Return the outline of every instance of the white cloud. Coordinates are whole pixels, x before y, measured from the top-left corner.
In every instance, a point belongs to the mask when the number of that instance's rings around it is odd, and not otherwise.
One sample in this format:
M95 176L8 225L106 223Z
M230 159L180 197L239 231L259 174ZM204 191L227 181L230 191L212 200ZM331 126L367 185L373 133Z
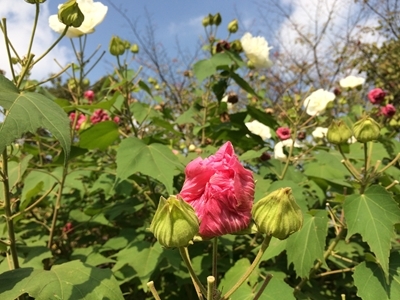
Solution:
M202 25L202 21L204 17L205 16L200 16L196 17L193 17L188 20L180 22L171 22L168 27L168 30L169 34L174 35L181 37L188 35L199 34L203 34L204 30Z
M8 36L12 44L18 53L20 57L24 57L27 51L35 15L35 5L29 4L22 1L15 5L0 5L0 17L7 17L7 28ZM42 80L48 78L49 74L60 72L60 67L55 63L54 59L64 66L72 56L72 52L66 47L57 45L46 57L35 65L32 71L32 79ZM37 59L58 37L58 34L54 33L50 28L48 24L49 10L49 4L46 2L40 5L41 10L32 51ZM11 71L9 66L8 57L3 36L0 33L0 68L6 72L6 77L11 78ZM16 71L19 72L18 68Z
M322 62L335 59L338 49L342 49L345 44L358 41L365 42L378 41L378 36L371 34L371 31L363 30L367 27L374 27L377 23L376 17L369 15L360 3L356 3L352 0L282 0L278 9L279 13L284 15L286 13L280 26L276 33L275 38L270 44L281 48L281 52L288 53L292 59L300 63L314 61L315 57L311 47L306 40L317 46L316 56ZM325 24L329 20L329 24L325 28ZM283 7L291 7L287 10Z

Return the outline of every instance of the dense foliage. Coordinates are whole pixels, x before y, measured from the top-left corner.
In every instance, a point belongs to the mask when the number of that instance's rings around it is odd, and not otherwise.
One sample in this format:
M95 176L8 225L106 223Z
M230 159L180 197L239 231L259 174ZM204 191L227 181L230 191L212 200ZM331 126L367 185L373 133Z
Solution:
M52 87L44 86L29 77L29 72L36 62L29 50L24 61L8 47L10 59L21 65L22 71L8 79L0 74L0 104L5 115L0 125L1 179L0 194L0 299L151 299L158 296L165 299L400 299L400 187L400 150L397 67L391 63L399 42L392 39L381 46L371 46L366 60L360 66L367 76L366 82L360 77L348 77L336 82L334 92L326 91L320 86L309 86L309 92L290 91L277 102L268 98L268 68L271 64L266 39L245 34L241 40L221 40L215 35L221 21L221 15L207 15L203 21L207 34L206 56L181 75L184 88L177 97L166 83L152 77L144 77L141 69L133 69L128 62L140 54L139 47L115 36L110 40L109 51L116 59L116 70L92 85L87 79L92 53L85 53L86 32L78 33L77 60L71 68L73 77L65 79L52 79ZM159 227L151 223L160 202L178 194L191 205L192 188L202 184L198 178L212 169L212 173L225 172L214 157L195 162L202 172L185 174L185 167L196 158L204 159L231 145L228 159L239 159L230 162L228 170L245 177L240 187L258 203L254 220L242 232L230 224L219 234L200 225L200 232L187 247L167 247L169 238L154 238ZM215 189L212 196L203 195L201 204L192 204L197 214L199 205L210 205L226 192ZM275 208L285 200L295 213L286 216L288 209ZM239 29L236 21L228 25L229 36ZM213 222L212 210L208 209L203 222ZM69 2L59 12L71 14ZM170 210L181 207L178 202L171 202ZM214 275L211 291L204 291ZM42 1L27 1L38 8ZM68 27L58 31L68 36ZM172 239L174 245L179 245L182 239ZM223 206L240 207L227 201ZM221 223L229 222L221 212ZM259 222L255 216L268 217ZM0 28L7 34L5 22ZM188 189L183 185L194 181Z

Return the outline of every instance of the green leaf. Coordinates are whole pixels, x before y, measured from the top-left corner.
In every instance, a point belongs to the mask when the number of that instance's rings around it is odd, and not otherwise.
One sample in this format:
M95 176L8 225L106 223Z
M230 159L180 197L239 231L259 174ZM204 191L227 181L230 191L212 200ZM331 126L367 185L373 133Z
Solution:
M364 300L395 300L400 299L400 252L393 252L390 257L390 261L388 269L389 277L389 285L386 280L386 272L383 271L380 265L372 262L363 262L356 267L353 275L354 283L358 290L356 294Z
M96 300L100 299L119 300L124 299L117 282L109 269L101 269L93 267L78 261L73 261L55 266L49 271L43 270L36 270L32 268L23 268L10 271L0 274L0 299L14 299L26 293L37 300L62 299L75 299Z
M6 146L11 144L14 140L21 137L24 133L28 132L35 133L38 128L46 128L60 143L66 156L68 156L71 144L70 127L70 121L67 115L59 105L41 94L28 92L19 92L12 82L0 74L0 105L7 110L7 114L4 120L0 125L0 153L2 153Z
M97 149L104 150L116 140L118 139L119 135L118 126L115 122L111 121L106 121L95 124L80 134L80 139L79 146L86 149Z
M346 217L348 228L347 239L358 232L366 243L367 242L371 249L377 257L377 261L381 264L382 269L387 276L389 276L389 253L391 246L391 240L395 235L394 228L394 224L400 223L400 209L397 204L393 199L391 194L385 190L382 186L374 185L367 189L363 195L353 195L346 197L344 204L344 212Z
M158 180L164 184L169 194L173 194L173 177L183 171L183 167L176 156L172 153L171 149L164 145L155 143L147 145L141 140L133 137L123 140L117 152L117 176L122 179L125 179L137 172L140 172L153 178Z
M138 84L140 88L146 92L146 93L152 97L153 97L151 90L149 87L144 81L140 80L139 80Z
M113 272L117 271L127 264L132 267L137 273L142 283L144 291L147 291L147 282L149 281L152 274L155 270L158 264L163 258L162 254L163 250L160 244L158 242L152 246L149 242L144 241L135 242L131 247L123 249L116 254L117 262L113 268Z
M304 170L305 168L304 174L311 177L317 178L321 178L325 180L330 181L343 186L352 187L352 185L345 181L344 178L350 174L340 161L338 157L330 153L324 151L320 151L314 155L314 162L305 165Z
M219 53L208 59L202 60L201 60L195 63L193 67L193 71L199 82L201 82L206 78L212 75L216 72L218 67L225 65L230 65L233 61L231 57L226 53Z
M180 125L190 123L194 124L198 124L200 122L196 121L195 117L198 116L200 109L195 105L191 107L186 111L179 116L176 120L176 124Z
M248 83L247 81L246 81L241 77L237 74L233 72L231 72L230 75L231 78L244 90L252 95L256 96L257 98L261 98Z
M310 269L312 268L316 260L324 261L324 254L325 242L328 226L328 221L327 212L324 210L317 210L314 215L308 214L304 214L304 221L302 229L291 236L287 239L287 245L286 250L288 259L288 263L293 263L298 277L308 277Z
M74 249L70 258L72 260L79 260L89 265L96 266L109 263L116 263L113 259L105 257L98 252L100 247L96 247L90 246L86 248L78 248Z
M272 129L278 128L279 126L274 117L270 114L268 114L252 106L248 105L247 107L247 111L250 116L255 119Z

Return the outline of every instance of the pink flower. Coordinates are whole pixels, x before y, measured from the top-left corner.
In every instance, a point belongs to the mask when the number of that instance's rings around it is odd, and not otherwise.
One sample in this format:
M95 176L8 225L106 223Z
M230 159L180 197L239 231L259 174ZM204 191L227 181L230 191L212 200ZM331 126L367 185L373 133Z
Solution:
M102 109L96 109L90 119L93 124L100 123L98 122L106 121L110 120L110 117L107 112Z
M393 117L396 113L396 108L391 104L387 104L387 105L381 108L381 113L388 118L389 118Z
M286 140L290 138L291 137L291 133L290 128L286 127L281 127L276 130L276 133L279 139L283 141L284 140Z
M86 116L83 114L79 114L75 125L75 130L80 130L81 126L86 120ZM72 125L75 119L77 113L73 112L69 115L69 118L71 122Z
M119 124L120 120L120 117L119 116L115 116L113 119L114 122L118 124Z
M371 103L374 104L380 104L384 101L386 94L386 92L379 88L375 88L368 93L368 97Z
M94 99L95 95L95 94L92 90L88 90L84 92L84 98L85 98L90 102L88 103L92 103Z
M227 142L213 155L205 159L197 158L188 164L185 171L186 177L184 184L179 196L193 207L200 221L200 227L199 231L200 235L206 238L210 238L236 232L247 228L251 220L251 213L254 197L254 181L252 172L244 168L240 163L235 153L231 143Z

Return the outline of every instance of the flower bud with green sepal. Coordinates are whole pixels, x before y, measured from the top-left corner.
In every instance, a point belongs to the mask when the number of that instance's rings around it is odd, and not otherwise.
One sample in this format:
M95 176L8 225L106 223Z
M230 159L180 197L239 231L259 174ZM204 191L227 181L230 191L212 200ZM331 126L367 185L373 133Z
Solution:
M356 122L353 126L353 131L354 135L358 142L365 143L376 140L379 138L380 134L380 127L378 123L373 119L367 116Z
M150 230L157 239L160 244L166 247L182 247L187 246L192 239L199 233L199 221L192 206L176 196L171 196L167 199L161 196L159 204L150 226Z
M352 132L349 127L345 124L343 120L334 120L328 128L326 136L327 139L330 143L339 145L342 144L347 143L347 142L352 136Z
M137 54L139 51L139 46L136 44L132 44L130 48L130 51L135 54Z
M239 20L235 19L229 23L228 26L228 31L231 33L235 33L237 32L239 28L238 27L238 21Z
M212 18L212 23L217 26L219 26L220 25L222 21L222 17L221 17L220 13L215 14Z
M85 18L78 5L75 0L68 0L68 1L60 6L58 13L58 17L59 21L65 25L75 27L80 27L82 24Z
M303 216L300 208L297 204L294 197L293 197L291 188L286 187L276 190L254 204L252 211L252 217L260 233L264 233L270 236L272 236L281 240L285 239L302 228L303 220Z
M121 40L118 36L112 36L111 41L110 39L109 50L110 54L114 56L119 56L124 54L126 49L126 45L125 41Z

